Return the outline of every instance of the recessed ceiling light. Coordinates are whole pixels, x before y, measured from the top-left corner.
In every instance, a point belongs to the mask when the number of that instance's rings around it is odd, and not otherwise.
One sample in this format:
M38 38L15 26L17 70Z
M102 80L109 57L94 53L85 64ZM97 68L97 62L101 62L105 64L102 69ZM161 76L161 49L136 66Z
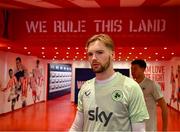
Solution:
M128 61L128 59L125 60Z
M77 56L74 57L77 58Z
M76 60L74 57L73 60Z
M129 54L131 55L133 53L130 52Z
M86 56L83 57L86 58Z
M81 62L83 60L81 57Z
M44 50L45 48L46 47L42 47L40 48Z
M69 54L69 52L66 52L66 54Z
M66 58L69 58L69 56L66 56Z
M53 48L56 50L59 48L55 47Z
M155 60L158 61L158 59Z
M162 56L163 59L166 57Z
M79 52L76 52L76 54L79 54Z
M31 52L28 52L28 54L31 54Z
M41 52L41 54L44 54L44 52Z
M70 48L71 47L67 47L68 51Z
M56 54L59 54L59 52L56 52Z
M171 55L174 55L174 52L172 52Z
M118 57L121 58L121 56Z
M76 49L79 49L79 47L76 47Z
M145 50L147 50L147 47L144 47Z
M83 53L86 54L86 52Z
M141 51L139 54L142 55Z
M66 60L64 58L61 60Z
M45 58L45 56L42 57Z
M166 48L168 47L164 47L164 50L168 49Z
M51 59L54 61L55 59L56 58Z
M135 49L133 46L131 49Z
M28 47L24 47L25 51L27 48Z
M144 59L144 61L147 61L147 59Z
M137 59L139 57L136 56L135 58Z
M11 49L11 47L6 47L9 49Z
M155 54L156 55L158 55L157 51Z
M119 52L120 55L123 53Z
M150 55L148 58L151 59Z
M129 59L129 56L126 57Z

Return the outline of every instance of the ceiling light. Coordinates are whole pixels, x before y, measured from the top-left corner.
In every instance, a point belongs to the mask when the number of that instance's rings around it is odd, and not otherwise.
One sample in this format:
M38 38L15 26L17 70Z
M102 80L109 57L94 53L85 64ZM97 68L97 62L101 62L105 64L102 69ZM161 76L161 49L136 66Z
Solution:
M171 54L172 55L174 55L173 51Z
M131 55L133 53L130 52L129 54Z
M66 52L66 54L69 54L69 52Z
M141 51L139 54L142 55Z
M144 50L147 50L147 47L144 47Z
M121 56L118 57L121 58Z
M81 57L81 62L83 60Z
M83 57L86 58L86 56Z
M126 57L129 59L129 56Z
M31 52L28 52L28 54L31 54Z
M45 58L45 56L42 57Z
M41 54L44 54L44 52L41 52Z
M71 47L67 47L68 51L70 48Z
M148 58L151 59L150 55Z
M166 48L168 47L164 47L164 50L168 49Z
M137 59L139 57L136 56L135 58Z
M27 48L28 47L24 47L25 51Z
M158 59L155 60L158 61Z
M135 48L134 47L130 48L134 50Z
M55 59L56 58L51 59L54 61Z
M76 54L79 54L79 52L76 52Z
M79 49L77 46L76 49Z
M77 58L77 56L74 57Z
M53 48L56 50L59 48L55 47Z
M9 49L11 49L11 47L6 47Z
M86 52L83 53L86 54Z
M155 54L156 55L158 55L157 51Z
M66 60L64 58L61 60Z
M57 58L57 56L54 56L54 58Z
M59 54L59 52L56 52L56 54Z
M66 58L69 58L69 56L66 56Z
M120 55L123 53L119 52Z
M45 48L46 47L42 47L40 48L44 50Z
M163 59L166 57L162 56Z

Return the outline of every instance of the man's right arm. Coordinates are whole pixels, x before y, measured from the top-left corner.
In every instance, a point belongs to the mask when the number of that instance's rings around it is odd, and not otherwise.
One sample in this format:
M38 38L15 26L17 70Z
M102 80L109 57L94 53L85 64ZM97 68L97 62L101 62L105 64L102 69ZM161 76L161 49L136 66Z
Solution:
M83 113L78 110L77 109L76 116L72 125L69 131L71 132L75 131L74 132L78 131L82 131L83 129Z

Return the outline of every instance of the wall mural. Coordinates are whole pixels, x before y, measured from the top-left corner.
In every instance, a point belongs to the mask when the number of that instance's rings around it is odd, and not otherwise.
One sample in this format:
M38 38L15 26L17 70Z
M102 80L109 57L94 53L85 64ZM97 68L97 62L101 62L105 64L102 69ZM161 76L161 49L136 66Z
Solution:
M4 78L7 77L8 79L7 84L0 82L0 88L1 94L2 94L6 95L4 97L5 99L3 103L5 104L7 103L11 105L11 110L7 110L9 111L12 111L16 109L26 107L26 106L31 104L36 103L43 100L41 93L45 91L44 86L45 82L43 69L40 66L41 61L37 59L34 63L35 67L28 67L23 63L23 59L20 57L16 57L15 62L16 62L15 67L16 68L10 67L8 70L8 76L5 76L4 74ZM29 70L27 69L32 68Z

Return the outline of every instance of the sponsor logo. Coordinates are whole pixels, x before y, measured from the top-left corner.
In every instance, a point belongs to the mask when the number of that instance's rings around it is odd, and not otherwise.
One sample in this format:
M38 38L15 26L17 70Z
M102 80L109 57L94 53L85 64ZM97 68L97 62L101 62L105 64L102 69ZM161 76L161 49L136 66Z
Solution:
M105 128L108 124L113 114L113 112L111 112L108 114L103 111L99 111L99 107L95 107L97 108L94 110L90 110L88 111L89 119L89 120L93 121L97 121L95 122L100 121L102 124L103 122L103 124Z
M85 95L88 96L91 94L91 91L89 90L85 92Z

